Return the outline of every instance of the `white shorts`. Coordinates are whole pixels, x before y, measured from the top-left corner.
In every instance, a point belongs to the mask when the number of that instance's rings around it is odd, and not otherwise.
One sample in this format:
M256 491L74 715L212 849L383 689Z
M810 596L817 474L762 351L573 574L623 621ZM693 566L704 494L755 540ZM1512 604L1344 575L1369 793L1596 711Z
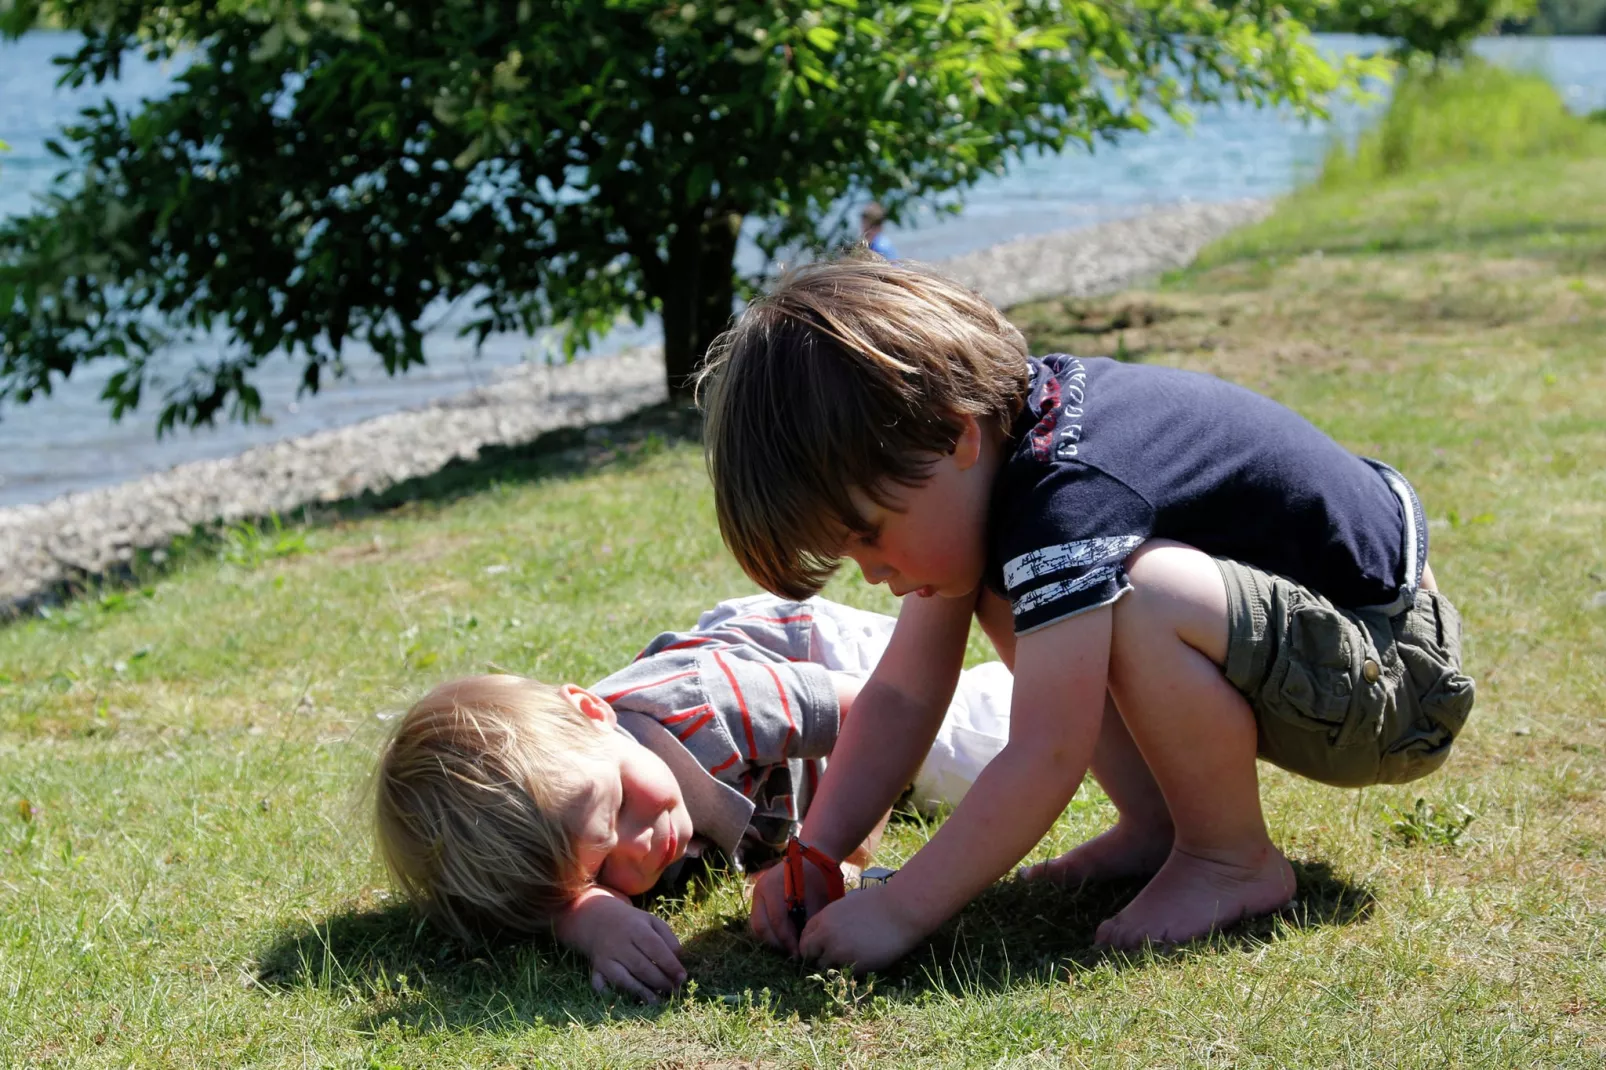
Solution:
M1012 674L1001 662L990 662L962 672L953 699L912 788L911 800L922 812L957 804L982 770L1007 743L1012 691ZM885 651L896 623L891 617L815 598L806 603L813 607L818 656L813 658L829 670L869 675Z

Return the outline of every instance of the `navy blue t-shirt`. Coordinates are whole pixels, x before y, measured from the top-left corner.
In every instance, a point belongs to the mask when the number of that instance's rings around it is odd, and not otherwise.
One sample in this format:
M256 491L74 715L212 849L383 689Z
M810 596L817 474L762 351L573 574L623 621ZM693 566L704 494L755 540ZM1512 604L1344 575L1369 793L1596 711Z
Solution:
M1291 579L1346 608L1394 602L1406 578L1405 508L1381 472L1289 409L1242 387L1211 376L1151 365L1054 355L1030 361L1032 380L1027 405L1013 426L993 495L989 523L988 584L1012 601L1016 634L1024 634L1080 612L1116 601L1130 586L1121 563L1140 543L1166 537Z

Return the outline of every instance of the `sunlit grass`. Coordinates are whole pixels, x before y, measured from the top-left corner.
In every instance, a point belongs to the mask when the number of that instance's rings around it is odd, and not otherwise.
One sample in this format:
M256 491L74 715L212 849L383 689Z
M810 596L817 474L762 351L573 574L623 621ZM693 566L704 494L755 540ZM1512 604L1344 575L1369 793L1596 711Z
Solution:
M695 989L661 1010L591 993L579 962L544 945L462 949L415 922L388 897L370 849L361 789L386 715L440 677L489 666L590 683L624 662L660 628L683 626L714 600L751 589L721 548L699 453L684 414L659 412L614 430L493 456L409 488L418 501L391 499L196 541L132 586L89 593L43 616L0 626L0 1066L865 1066L1598 1067L1606 1057L1606 252L1606 160L1572 155L1303 194L1157 291L1095 302L1050 302L1013 312L1040 351L1069 348L1214 370L1290 403L1354 449L1392 461L1415 481L1431 515L1434 571L1463 613L1479 704L1449 766L1421 783L1346 793L1264 771L1269 824L1301 874L1296 909L1171 955L1108 956L1091 947L1092 928L1134 888L1099 889L1082 897L1000 885L903 966L870 981L817 976L758 948L744 935L740 881L720 876L662 908L686 945ZM1065 849L1110 821L1109 805L1091 788L1069 809L1040 853ZM925 839L923 824L895 824L885 860L895 866ZM831 595L889 610L885 595L842 577Z
M1353 149L1339 144L1329 155L1317 185L1321 189L1368 187L1380 180L1473 164L1498 163L1586 154L1606 146L1606 126L1571 112L1553 85L1540 73L1509 69L1472 58L1461 64L1408 70L1394 88L1390 105L1377 124L1361 136Z

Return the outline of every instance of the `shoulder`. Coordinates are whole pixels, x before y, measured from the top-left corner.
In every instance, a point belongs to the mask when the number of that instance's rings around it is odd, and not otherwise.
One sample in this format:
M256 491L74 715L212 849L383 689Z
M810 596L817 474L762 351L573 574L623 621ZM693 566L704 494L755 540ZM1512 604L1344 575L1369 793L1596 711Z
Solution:
M1091 432L1112 421L1111 409L1124 410L1132 406L1111 394L1132 393L1129 385L1122 381L1126 366L1106 358L1082 358L1065 354L1053 354L1030 360L1032 375L1026 403L1006 438L1004 459L994 485L990 514L995 535L1018 534L1041 521L1060 528L1070 514L1102 518L1110 506L1091 507L1092 503L1115 499L1118 512L1148 511L1143 496L1122 477L1131 450L1101 434L1094 450L1089 449Z

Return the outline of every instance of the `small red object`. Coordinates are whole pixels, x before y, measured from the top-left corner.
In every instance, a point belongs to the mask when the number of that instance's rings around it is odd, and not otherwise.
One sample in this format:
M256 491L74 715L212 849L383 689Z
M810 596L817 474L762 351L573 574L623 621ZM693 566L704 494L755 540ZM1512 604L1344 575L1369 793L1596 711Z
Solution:
M817 849L802 843L796 836L789 838L784 855L784 891L787 910L796 930L801 933L807 918L804 864L805 860L811 863L826 876L828 900L833 902L845 896L845 887L840 868L836 862Z

